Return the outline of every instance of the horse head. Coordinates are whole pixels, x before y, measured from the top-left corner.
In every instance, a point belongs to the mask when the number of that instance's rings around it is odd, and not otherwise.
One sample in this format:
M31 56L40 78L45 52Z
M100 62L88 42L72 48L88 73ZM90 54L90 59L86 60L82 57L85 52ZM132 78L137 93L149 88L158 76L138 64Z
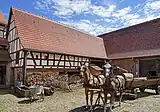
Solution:
M86 64L81 62L80 65L81 63L80 69L79 67L80 73L80 75L83 76L87 69L87 68Z
M115 83L115 78L116 76L115 77L114 70L115 70L115 66L111 65L109 62L105 62L105 65L104 65L105 87L107 85L107 87L109 87L110 88L111 86L115 86L115 85L113 85ZM113 82L114 82L114 83ZM109 86L110 86L110 87ZM114 88L114 87L113 87Z
M108 63L110 62L105 62L104 69L104 75L107 79L109 77L112 70L112 66Z

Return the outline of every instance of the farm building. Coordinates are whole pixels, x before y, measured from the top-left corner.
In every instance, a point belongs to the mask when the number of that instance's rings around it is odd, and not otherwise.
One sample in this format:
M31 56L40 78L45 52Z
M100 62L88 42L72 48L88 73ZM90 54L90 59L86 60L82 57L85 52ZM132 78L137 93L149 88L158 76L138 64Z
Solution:
M9 74L5 74L7 73L5 72L9 70L8 64L10 60L10 58L7 50L8 46L8 42L6 38L5 37L5 30L7 23L7 22L4 17L1 11L0 12L0 87L4 87L2 86L7 85L9 84L9 80L6 80L10 78L7 78Z
M11 59L11 64L10 62L11 70L11 79L13 79L12 83L14 84L18 81L22 81L25 83L30 73L39 72L45 72L66 71L75 71L80 66L80 62L93 63L97 64L103 62L104 59L107 59L106 53L103 41L103 38L95 37L87 33L74 29L62 24L48 19L31 13L26 11L11 7L10 12L8 24L8 28L6 34L9 44L9 49L8 49Z
M108 54L109 59L112 59L112 63L115 64L116 64L128 70L133 73L137 76L146 76L150 74L154 76L156 76L154 75L160 76L160 19L157 19L139 24L125 28L119 30L104 34L98 36L104 39L104 42L107 54Z

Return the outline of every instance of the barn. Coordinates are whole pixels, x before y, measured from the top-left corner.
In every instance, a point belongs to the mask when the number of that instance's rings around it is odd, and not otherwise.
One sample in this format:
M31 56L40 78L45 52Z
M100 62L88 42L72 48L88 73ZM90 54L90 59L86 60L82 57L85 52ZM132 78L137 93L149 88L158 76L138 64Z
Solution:
M10 60L9 54L8 54L7 50L8 46L8 42L6 38L5 37L5 31L7 23L7 22L4 17L4 16L0 10L0 88L2 88L6 85L8 85L9 81L7 77L9 77L7 73L8 69L9 71L8 66L8 64Z
M152 76L160 76L160 18L156 19L139 24L125 28L115 31L108 33L106 33L98 36L104 39L104 42L107 54L109 59L112 59L112 63L120 66L135 74L135 76L148 76L149 74Z
M8 49L11 59L10 68L11 66L11 79L13 79L11 85L15 85L17 81L23 81L24 85L26 82L26 80L29 74L35 72L53 72L58 71L60 72L65 70L69 72L74 71L80 66L81 62L85 62L89 64L93 63L98 64L103 62L103 60L108 59L106 53L103 41L103 39L75 29L65 25L48 19L31 13L23 10L12 7L10 10L7 32L6 33L6 37L9 43L9 47Z

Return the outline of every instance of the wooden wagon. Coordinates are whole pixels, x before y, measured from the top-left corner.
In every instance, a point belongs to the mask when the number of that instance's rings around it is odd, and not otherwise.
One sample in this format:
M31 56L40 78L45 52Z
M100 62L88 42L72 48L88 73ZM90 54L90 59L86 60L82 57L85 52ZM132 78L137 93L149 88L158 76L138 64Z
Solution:
M138 87L140 91L143 92L145 92L143 91L147 88L152 89L156 91L156 94L160 94L160 77L153 77L147 78L149 77L138 77L134 78L133 75L134 74L128 73L123 73L123 77L124 76L126 80L126 84L125 88L127 92L128 91L130 90L132 94L133 92L136 96L137 98L137 89Z

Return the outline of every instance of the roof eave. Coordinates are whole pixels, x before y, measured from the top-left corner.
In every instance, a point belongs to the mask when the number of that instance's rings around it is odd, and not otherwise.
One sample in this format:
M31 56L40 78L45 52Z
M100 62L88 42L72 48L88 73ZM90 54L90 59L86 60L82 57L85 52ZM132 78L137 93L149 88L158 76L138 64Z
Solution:
M45 50L34 49L28 48L24 48L24 50L28 51L41 52L49 53L62 54L68 55L81 57L90 58L94 58L107 60L108 59L107 55L106 57L99 57L89 56L75 55L76 54L63 53L51 51Z
M147 55L143 56L132 56L120 57L115 57L111 58L113 57L108 57L108 59L112 60L125 59L138 58L142 58L151 57L155 57L160 56L160 55Z

